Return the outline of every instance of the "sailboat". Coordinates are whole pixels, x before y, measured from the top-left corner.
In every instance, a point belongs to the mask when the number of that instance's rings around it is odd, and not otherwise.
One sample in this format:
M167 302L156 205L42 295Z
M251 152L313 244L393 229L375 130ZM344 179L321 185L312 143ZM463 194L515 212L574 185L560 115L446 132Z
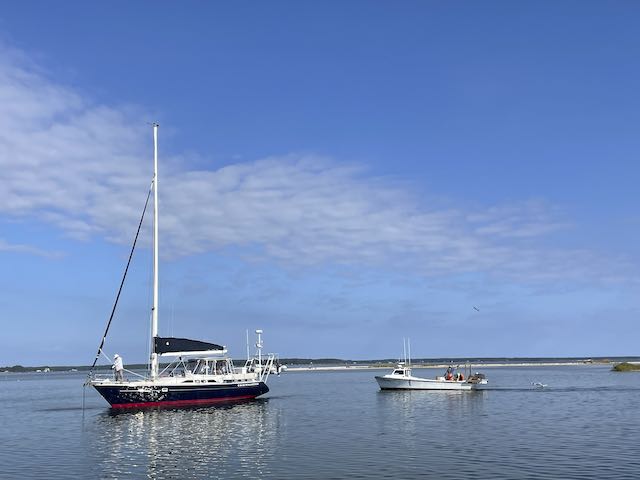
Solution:
M151 353L148 372L142 375L127 370L127 376L136 376L132 379L95 374L93 370L100 355L106 356L103 347L115 309L115 305L94 361L88 382L114 408L130 408L197 405L253 399L268 392L267 380L271 372L279 372L279 363L274 354L262 355L262 330L257 330L256 354L252 357L248 355L244 367L236 368L225 347L218 344L184 338L164 337L158 335L158 167L158 125L154 123L154 172L151 186L154 202L153 241L153 303L151 315ZM169 362L161 368L160 358L169 358ZM120 290L125 282L123 278Z

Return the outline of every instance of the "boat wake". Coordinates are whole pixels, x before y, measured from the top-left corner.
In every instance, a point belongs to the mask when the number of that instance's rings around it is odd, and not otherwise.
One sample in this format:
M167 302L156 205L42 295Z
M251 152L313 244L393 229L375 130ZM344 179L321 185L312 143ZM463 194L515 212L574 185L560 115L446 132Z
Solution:
M497 386L485 387L477 391L508 392L531 392L542 393L546 392L551 393L576 392L640 392L640 386L596 386L584 387L578 386L556 387L546 385L542 388L534 386L526 387L503 387Z

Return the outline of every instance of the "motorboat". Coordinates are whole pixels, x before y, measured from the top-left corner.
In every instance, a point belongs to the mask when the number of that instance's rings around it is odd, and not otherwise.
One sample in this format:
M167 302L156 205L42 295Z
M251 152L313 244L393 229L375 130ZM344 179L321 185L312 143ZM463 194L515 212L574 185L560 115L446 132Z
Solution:
M488 383L486 377L480 373L475 373L466 378L462 372L455 372L448 369L446 375L438 376L433 379L418 377L413 375L410 367L401 362L397 366L391 373L380 376L374 376L381 390L454 390L465 391L474 390Z
M403 338L403 346L404 362L399 362L392 372L386 375L378 376L374 376L381 390L451 390L466 391L475 390L489 383L484 374L478 373L471 374L471 367L467 365L467 376L461 371L457 367L449 366L444 375L435 377L435 379L431 379L414 376L412 373L411 362L410 341L406 343Z

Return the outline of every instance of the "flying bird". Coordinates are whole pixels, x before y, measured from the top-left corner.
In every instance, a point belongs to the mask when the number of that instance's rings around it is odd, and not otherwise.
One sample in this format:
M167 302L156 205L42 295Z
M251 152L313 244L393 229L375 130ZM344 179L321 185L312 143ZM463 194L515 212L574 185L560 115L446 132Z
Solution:
M477 306L473 306L473 309L479 312L480 311L478 307Z

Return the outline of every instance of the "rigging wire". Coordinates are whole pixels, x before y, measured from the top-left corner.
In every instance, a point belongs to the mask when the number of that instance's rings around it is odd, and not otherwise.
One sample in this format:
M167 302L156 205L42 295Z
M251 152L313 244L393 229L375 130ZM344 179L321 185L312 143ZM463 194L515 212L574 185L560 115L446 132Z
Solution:
M141 218L138 227L133 243L126 267L123 275L113 307L104 333L88 376L91 376L94 368L102 351L107 335L115 313L116 309L123 287L136 245L149 201L154 185L154 181L152 181L145 203Z

